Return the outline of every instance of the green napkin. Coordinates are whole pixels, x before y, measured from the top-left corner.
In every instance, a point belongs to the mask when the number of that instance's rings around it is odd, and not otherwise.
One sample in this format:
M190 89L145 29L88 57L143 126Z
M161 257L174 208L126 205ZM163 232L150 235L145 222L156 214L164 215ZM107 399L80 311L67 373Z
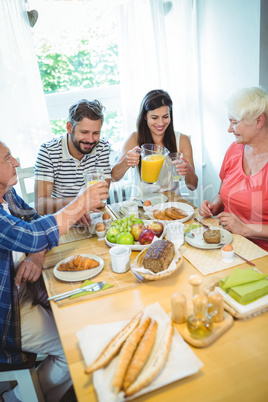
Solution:
M185 233L184 231L185 234L197 228L202 226L203 225L192 223L185 229Z
M72 299L85 295L90 294L90 292L84 291L86 292L82 292L78 294L76 294L70 297L70 299ZM89 280L87 280L80 286L82 287L93 284L97 283ZM106 284L99 290L104 290L114 286L115 285L110 284Z
M257 281L258 281L267 277L265 276L267 275L259 273L252 268L250 266L248 269L242 270L238 268L234 268L230 276L226 277L224 281L220 281L223 282L222 287L220 283L220 287L224 290L240 285Z
M237 268L234 269L230 276L224 278L220 281L219 285L224 291L241 304L247 304L264 296L268 294L268 281L265 274L260 274L250 267L245 270L241 270Z

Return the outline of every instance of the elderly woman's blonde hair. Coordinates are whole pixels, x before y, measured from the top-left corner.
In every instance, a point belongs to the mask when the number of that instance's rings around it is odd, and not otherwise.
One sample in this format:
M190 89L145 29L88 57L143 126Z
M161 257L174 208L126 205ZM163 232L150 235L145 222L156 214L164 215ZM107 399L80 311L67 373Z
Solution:
M268 92L260 87L250 87L241 89L235 92L228 98L226 102L228 113L232 116L239 121L243 120L250 124L256 119L263 113L265 114L266 118L268 118Z

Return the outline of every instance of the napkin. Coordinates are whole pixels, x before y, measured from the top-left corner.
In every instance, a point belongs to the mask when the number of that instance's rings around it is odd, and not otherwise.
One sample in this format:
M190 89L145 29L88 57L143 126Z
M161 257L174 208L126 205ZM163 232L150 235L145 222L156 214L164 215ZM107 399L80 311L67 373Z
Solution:
M250 267L245 270L241 270L237 268L233 270L230 276L224 278L220 281L219 286L234 299L241 304L247 304L264 296L268 294L268 281L265 274L258 273L254 269Z
M86 291L84 292L82 292L78 294L76 294L70 297L70 299L72 299L82 296L90 294L90 292ZM87 280L80 286L82 287L93 284L97 283L89 280ZM114 286L113 284L106 284L98 291L103 290L104 290Z
M94 372L93 375L93 381L94 387L97 393L99 402L116 402L132 399L161 387L170 383L197 373L203 365L186 342L183 339L175 328L168 357L165 365L156 378L147 386L131 397L124 399L122 393L115 395L112 390L112 384L113 378L118 362L118 356L114 357L110 363L105 367ZM90 365L98 356L111 340L129 321L121 321L97 325L89 325L78 332L77 335L82 353L87 365ZM158 324L157 336L156 341L147 365L161 342L162 337L166 328L170 321L170 319L158 302L145 307L143 321L148 315L153 319L157 320Z
M203 226L200 224L194 223L192 223L188 225L184 232L185 234L188 233L197 228L198 228Z

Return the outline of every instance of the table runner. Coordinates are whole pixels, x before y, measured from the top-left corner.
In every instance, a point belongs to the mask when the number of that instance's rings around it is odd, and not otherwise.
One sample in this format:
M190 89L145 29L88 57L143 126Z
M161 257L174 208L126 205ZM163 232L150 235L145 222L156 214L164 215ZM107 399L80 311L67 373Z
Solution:
M101 273L90 280L95 282L104 281L115 286L95 293L91 293L74 299L67 298L57 302L58 306L64 306L83 301L129 289L136 287L143 283L143 279L135 276L132 270L122 274L117 274L112 271L111 265L110 256L105 249L103 242L105 241L102 240L94 243L89 241L88 245L67 250L58 253L48 254L46 256L44 265L43 274L49 296L53 296L67 291L79 288L84 281L74 282L66 282L58 280L53 274L54 266L63 259L75 254L95 254L104 259L104 268Z
M212 250L200 249L191 246L187 242L179 248L182 253L184 258L188 260L193 266L205 276L206 275L225 270L238 265L246 263L235 255L232 263L228 263L223 262L222 254L220 248ZM268 255L266 251L259 247L255 244L242 236L236 234L232 234L233 238L232 244L234 251L250 261ZM258 265L257 262L255 262L257 269Z
M93 235L89 233L89 232L88 228L84 227L71 227L67 232L66 234L61 236L59 240L59 245L62 244L68 243L80 240L87 238L91 238Z

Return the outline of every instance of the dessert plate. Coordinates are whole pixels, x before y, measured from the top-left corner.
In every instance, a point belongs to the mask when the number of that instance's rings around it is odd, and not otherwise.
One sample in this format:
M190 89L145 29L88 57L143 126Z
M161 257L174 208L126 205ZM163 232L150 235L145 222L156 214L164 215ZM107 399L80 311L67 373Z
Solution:
M84 281L84 280L92 278L99 274L103 269L104 265L104 260L98 256L97 255L87 254L81 254L82 257L85 257L96 260L98 263L99 261L99 266L95 268L88 269L83 271L59 271L58 268L61 263L64 263L68 261L72 256L66 258L62 260L58 263L56 265L54 268L53 273L56 278L63 281L69 282Z
M220 243L212 244L206 243L204 239L203 238L203 234L206 229L204 227L200 227L195 229L190 232L185 237L186 242L192 246L198 248L211 250L212 249L216 249L220 248L224 245L222 244L231 243L233 238L231 233L225 229L218 227L211 227L210 229L220 230Z
M167 208L174 207L183 210L187 215L186 217L181 219L175 220L157 220L161 222L168 224L172 222L183 222L187 221L193 216L194 212L194 208L191 206L185 203L177 202L167 202L165 203L157 204L151 207L150 209L146 210L146 213L151 219L156 220L153 215L153 211L157 209L161 210L165 210Z

